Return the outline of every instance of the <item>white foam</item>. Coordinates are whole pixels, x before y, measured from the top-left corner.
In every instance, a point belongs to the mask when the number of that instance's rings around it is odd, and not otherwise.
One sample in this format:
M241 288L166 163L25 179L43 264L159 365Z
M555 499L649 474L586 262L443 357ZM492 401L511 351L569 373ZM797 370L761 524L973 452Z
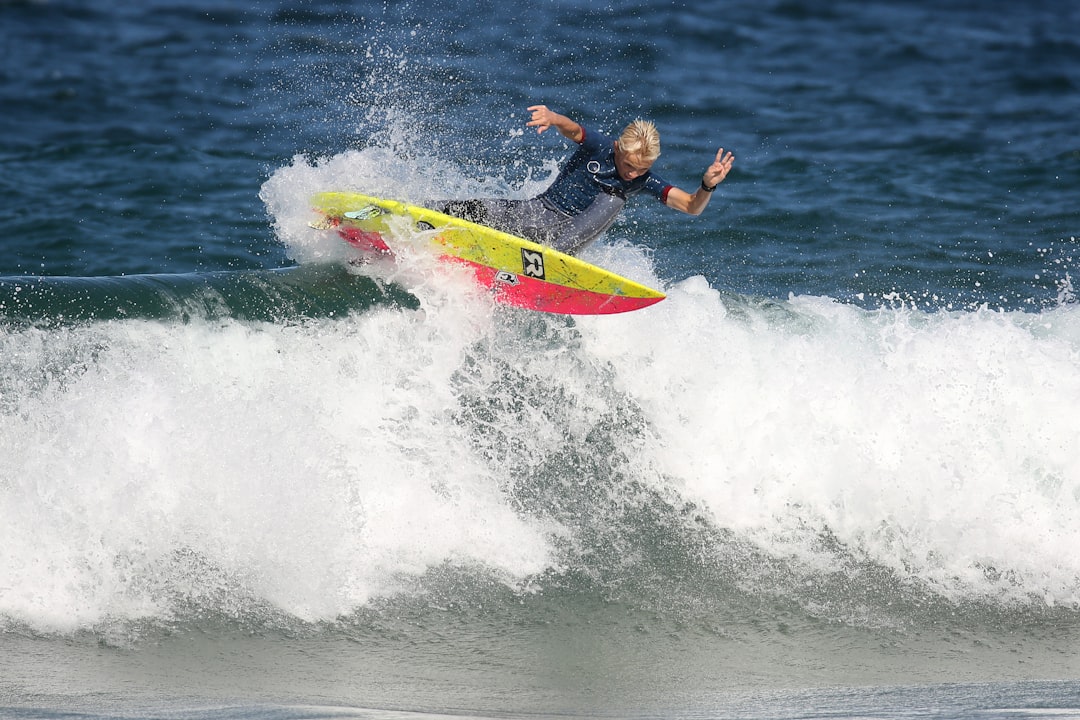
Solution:
M793 298L783 305L742 308L745 319L732 319L720 297L699 277L673 287L669 301L619 322L590 324L588 349L618 368L620 379L646 407L657 437L652 463L689 495L706 503L718 525L737 529L780 556L793 555L828 564L829 556L814 557L813 538L824 527L854 552L935 586L944 594L1042 598L1049 603L1080 603L1080 556L1068 549L1080 546L1080 455L1074 450L1080 427L1075 410L1080 399L1080 315L1074 305L1038 314L989 312L927 314L902 310L867 311L820 298Z
M41 338L24 364L36 374L68 355L93 354L91 363L67 365L39 391L16 391L0 430L0 496L0 614L42 627L68 629L119 617L170 616L174 601L204 601L235 586L304 619L330 619L396 587L399 581L445 562L481 564L517 583L549 563L544 528L512 513L487 469L479 467L448 413L455 407L447 378L474 332L467 319L428 313L377 312L355 319L298 327L189 324L118 323ZM3 337L4 354L31 345L23 333Z

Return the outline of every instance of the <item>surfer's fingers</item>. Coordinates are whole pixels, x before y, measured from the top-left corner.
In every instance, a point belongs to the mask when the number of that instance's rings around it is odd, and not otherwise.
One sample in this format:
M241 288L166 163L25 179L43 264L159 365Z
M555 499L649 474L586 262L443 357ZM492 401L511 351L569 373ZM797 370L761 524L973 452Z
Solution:
M734 158L733 154L729 152L725 153L723 149L721 148L717 155L712 167L718 172L725 174L730 170L733 164Z
M552 125L549 116L550 112L546 105L535 105L527 108L532 114L532 118L527 124L528 127L536 127L538 133L542 133Z

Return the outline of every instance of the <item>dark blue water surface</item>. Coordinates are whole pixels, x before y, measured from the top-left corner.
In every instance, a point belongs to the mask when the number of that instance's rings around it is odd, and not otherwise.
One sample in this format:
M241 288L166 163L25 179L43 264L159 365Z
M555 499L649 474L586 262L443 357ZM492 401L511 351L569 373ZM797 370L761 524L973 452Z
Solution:
M382 717L395 710L423 716L634 717L1076 717L1080 706L1080 421L1080 323L1073 284L1080 244L1080 3L1057 0L454 1L0 0L0 716L41 717L64 711L95 717ZM341 188L406 199L537 193L571 149L562 137L524 128L535 102L612 134L639 115L657 122L664 149L656 170L691 191L720 146L736 153L735 168L697 219L639 197L586 257L669 292L663 304L621 317L572 319L493 308L415 258L390 268L352 268L344 245L309 228L311 193Z
M1080 13L1073 3L804 2L451 4L437 10L408 3L148 3L6 2L3 6L2 158L4 199L0 227L7 249L0 271L5 274L96 275L275 267L287 263L257 196L261 181L295 154L326 155L373 144L394 145L395 125L409 128L400 160L422 155L512 191L521 174L566 153L565 142L517 135L530 103L541 102L610 131L636 115L653 118L664 133L664 175L690 190L719 145L737 153L737 168L702 220L690 221L640 201L630 214L638 223L620 234L656 251L659 271L671 281L702 273L719 287L777 297L807 293L850 299L860 294L1025 307L1056 301L1074 262L1080 158L1077 129Z

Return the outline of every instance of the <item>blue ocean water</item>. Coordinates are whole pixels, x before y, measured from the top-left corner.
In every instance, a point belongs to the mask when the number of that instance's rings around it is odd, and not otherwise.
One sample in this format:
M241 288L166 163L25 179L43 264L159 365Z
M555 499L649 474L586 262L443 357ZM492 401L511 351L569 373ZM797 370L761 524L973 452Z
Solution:
M0 622L0 716L24 718L619 717L1077 717L1080 713L1080 324L1073 282L1080 242L1080 5L1058 2L729 0L504 3L143 1L0 0ZM311 193L344 188L404 199L532 195L550 181L568 143L523 127L530 104L543 103L610 133L638 115L660 126L662 176L691 190L720 146L736 153L735 168L700 218L683 217L640 197L585 257L668 292L664 303L630 315L571 319L500 308L416 256L392 268L355 269L343 243L309 227Z

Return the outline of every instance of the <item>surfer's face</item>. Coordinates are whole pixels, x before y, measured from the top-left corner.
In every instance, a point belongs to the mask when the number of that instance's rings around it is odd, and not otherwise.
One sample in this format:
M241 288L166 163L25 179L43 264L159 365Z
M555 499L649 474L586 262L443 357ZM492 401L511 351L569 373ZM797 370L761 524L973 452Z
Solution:
M640 156L624 152L620 147L618 141L615 144L615 159L616 167L621 178L628 181L636 178L648 172L654 162L645 159Z

